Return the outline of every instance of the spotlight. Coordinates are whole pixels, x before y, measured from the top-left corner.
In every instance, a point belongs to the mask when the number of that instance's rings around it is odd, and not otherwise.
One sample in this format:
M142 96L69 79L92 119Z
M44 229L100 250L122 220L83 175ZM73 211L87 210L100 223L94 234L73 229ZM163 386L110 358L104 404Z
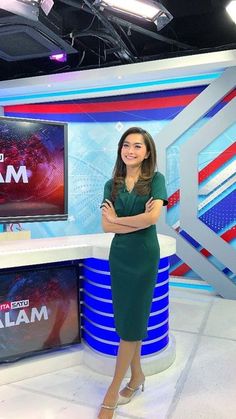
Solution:
M50 60L61 62L66 62L67 60L67 54L65 53L56 53L58 54L53 54L49 56Z
M161 4L150 0L146 1L138 0L96 0L94 3L103 9L105 8L125 13L154 22L156 25L158 30L162 29L165 26L174 18L169 11Z
M39 15L39 9L41 8L44 12L47 16L48 15L52 8L54 4L54 0L1 0L0 3L0 8L8 11L14 14L25 17L26 18L34 21L38 21Z
M235 1L231 1L226 7L226 10L231 18L234 22L235 24L236 22L236 0L233 0Z

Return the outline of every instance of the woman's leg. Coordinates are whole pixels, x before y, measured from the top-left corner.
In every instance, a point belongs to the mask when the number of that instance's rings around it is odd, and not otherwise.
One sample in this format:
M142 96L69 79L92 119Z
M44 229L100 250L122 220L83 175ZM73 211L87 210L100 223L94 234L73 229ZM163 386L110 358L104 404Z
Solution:
M129 382L129 386L134 389L138 387L138 386L142 384L145 378L141 365L141 353L140 355L141 350L141 346L142 342L138 341L136 347L135 352L134 354L130 365L131 369L131 377ZM132 391L128 389L125 387L120 393L121 395L125 397L129 397L132 395Z
M131 379L139 378L144 375L142 370L141 363L141 347L142 341L139 341L137 344L135 352L131 362Z
M120 343L117 357L115 371L113 379L110 385L104 398L103 403L105 405L111 406L115 406L118 398L119 392L120 387L123 379L130 365L135 353L138 342L136 341L132 342L121 340ZM100 419L108 419L112 418L113 412L107 409L101 408L98 417Z

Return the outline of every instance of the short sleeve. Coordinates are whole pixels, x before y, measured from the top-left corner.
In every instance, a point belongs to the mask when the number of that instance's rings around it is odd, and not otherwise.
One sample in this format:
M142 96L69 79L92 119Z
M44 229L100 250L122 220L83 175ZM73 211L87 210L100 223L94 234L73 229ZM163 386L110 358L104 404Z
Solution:
M163 206L166 206L168 203L168 199L164 176L160 172L156 172L153 177L151 185L151 194L154 199L159 199L163 200Z
M105 201L105 199L107 199L111 200L112 184L112 179L111 179L107 181L104 186L104 191L102 203L106 202Z

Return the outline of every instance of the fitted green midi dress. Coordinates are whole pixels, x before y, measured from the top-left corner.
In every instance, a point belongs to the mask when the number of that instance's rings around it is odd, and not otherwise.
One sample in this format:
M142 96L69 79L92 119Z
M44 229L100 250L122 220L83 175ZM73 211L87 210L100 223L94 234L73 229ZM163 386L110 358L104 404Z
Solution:
M148 322L156 279L160 255L160 250L156 230L156 226L153 225L147 228L130 233L124 234L115 234L111 244L109 258L113 306L116 331L121 339L128 341L144 340L147 336L147 328ZM145 204L151 196L155 199L159 199L163 200L163 205L167 205L167 195L164 176L159 172L155 172L151 182L151 190L149 195L138 195L134 189L129 193L125 187L120 189L115 201L114 206L118 217L133 216L145 212ZM111 179L105 183L104 192L104 199L111 199L112 184L113 180Z

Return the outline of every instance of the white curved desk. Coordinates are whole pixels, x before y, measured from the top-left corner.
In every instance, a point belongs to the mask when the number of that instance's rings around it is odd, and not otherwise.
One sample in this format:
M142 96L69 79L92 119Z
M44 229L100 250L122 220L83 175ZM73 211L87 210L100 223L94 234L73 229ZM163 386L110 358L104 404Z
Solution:
M109 249L113 235L111 232L106 234L99 234L83 235L36 239L13 241L4 241L0 242L0 269L14 267L24 266L47 263L79 259L90 257L105 259L108 259ZM176 250L176 242L174 238L167 236L158 234L158 237L160 245L160 258L167 257L174 254Z
M88 261L94 261L98 260L107 261L109 252L110 245L113 235L112 233L104 234L87 235L40 239L36 239L17 241L6 241L0 243L0 269L11 268L66 261L77 260L84 265L88 265ZM91 330L86 333L84 329L84 340L88 343L83 350L83 362L96 371L105 374L112 375L114 367L114 357L100 349L93 346L87 337L91 335ZM172 337L168 335L168 343L163 350L151 353L143 357L144 372L148 375L153 374L163 370L169 367L175 358L175 344ZM164 259L175 253L175 239L168 236L158 235L161 250L160 257ZM91 283L96 286L94 280L89 279L85 277L82 281L83 285L82 298L82 314L86 305L84 301L86 291L86 285L90 286L88 294L91 296ZM89 323L93 330L98 330L101 334L101 330L94 328L94 322L87 318L87 326L84 323L85 316L84 314L83 324L87 327ZM106 279L109 277L109 272L102 272L89 268L97 274L104 274ZM100 341L104 341L109 345L108 339L101 339L99 335L94 337ZM152 325L150 329L155 329L161 325ZM95 295L92 295L95 301L100 299ZM109 300L99 298L107 303ZM163 299L160 295L156 300ZM92 307L92 311L98 311ZM95 326L100 326L96 322ZM88 309L86 315L88 317ZM168 322L168 318L164 323Z

